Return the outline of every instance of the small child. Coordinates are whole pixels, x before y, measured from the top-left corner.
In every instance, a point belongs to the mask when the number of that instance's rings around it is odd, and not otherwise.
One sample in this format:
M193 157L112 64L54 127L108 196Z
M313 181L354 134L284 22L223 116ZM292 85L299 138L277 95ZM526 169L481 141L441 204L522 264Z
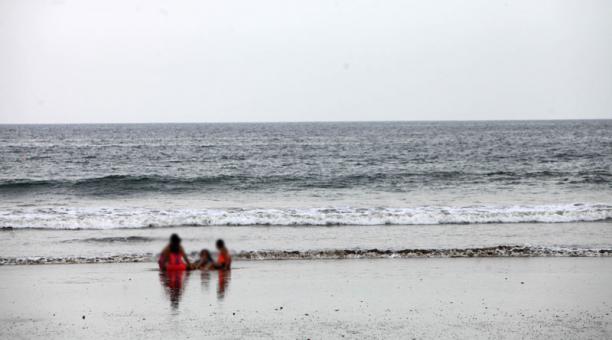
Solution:
M200 256L199 260L197 261L192 265L192 269L209 270L214 269L215 265L210 253L207 249L202 249L200 252L199 256Z
M224 241L222 239L218 239L216 242L216 247L219 252L219 255L216 263L215 264L215 268L221 270L227 270L231 269L231 262L232 260L228 250L225 245Z

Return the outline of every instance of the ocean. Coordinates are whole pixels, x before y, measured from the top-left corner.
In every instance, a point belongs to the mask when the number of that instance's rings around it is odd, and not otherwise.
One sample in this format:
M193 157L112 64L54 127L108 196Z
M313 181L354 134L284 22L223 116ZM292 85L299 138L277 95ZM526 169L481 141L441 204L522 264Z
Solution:
M196 124L0 125L0 264L152 261L171 233L180 233L189 252L212 247L215 239L223 238L238 259L284 259L497 256L612 256L612 120L576 120L566 121L390 122Z

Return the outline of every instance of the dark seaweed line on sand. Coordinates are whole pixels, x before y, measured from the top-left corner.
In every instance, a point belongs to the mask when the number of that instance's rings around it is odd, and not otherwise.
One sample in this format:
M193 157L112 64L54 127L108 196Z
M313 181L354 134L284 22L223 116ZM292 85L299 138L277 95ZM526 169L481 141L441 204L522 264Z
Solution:
M337 259L372 259L395 258L468 258L472 257L481 258L509 257L612 257L612 248L598 249L572 248L555 248L520 246L505 246L475 248L431 249L414 249L392 250L368 249L342 249L302 251L282 250L258 251L245 251L233 254L234 258L240 260L314 260ZM125 254L102 257L81 257L77 256L63 257L0 257L0 265L68 264L119 263L155 262L156 255L152 253L142 254ZM191 257L196 257L196 252L192 252Z

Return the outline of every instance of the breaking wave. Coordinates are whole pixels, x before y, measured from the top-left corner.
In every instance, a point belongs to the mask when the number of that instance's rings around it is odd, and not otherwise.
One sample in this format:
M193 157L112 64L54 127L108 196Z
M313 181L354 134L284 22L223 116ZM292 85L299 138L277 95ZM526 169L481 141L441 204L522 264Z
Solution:
M44 208L24 207L3 211L0 215L0 228L5 230L30 228L41 229L103 229L198 226L309 226L360 225L415 225L460 224L521 223L552 223L605 221L612 220L612 206L603 204L587 204L578 203L561 205L515 206L425 207L401 208L324 208L244 209L240 208L228 209L168 209L164 210L145 208L104 208L48 207Z
M399 250L383 249L336 249L297 251L287 250L270 250L248 251L239 252L233 255L234 259L241 260L315 260L338 259L369 259L392 258L463 258L474 257L478 258L503 257L607 257L612 256L612 248L602 249L580 248L557 248L522 246L501 245L490 247L473 248L433 249L403 249ZM0 265L64 264L118 263L155 262L156 255L152 253L144 253L142 254L125 254L96 257L82 257L78 256L58 257L0 257ZM195 252L190 256L195 257Z

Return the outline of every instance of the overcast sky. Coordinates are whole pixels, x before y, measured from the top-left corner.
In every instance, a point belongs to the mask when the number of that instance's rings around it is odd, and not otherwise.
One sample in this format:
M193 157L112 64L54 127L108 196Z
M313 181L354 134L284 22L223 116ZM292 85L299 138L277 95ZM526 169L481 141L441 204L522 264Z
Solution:
M0 0L0 123L159 122L391 120L612 118L612 1L608 0L294 0L142 0Z

